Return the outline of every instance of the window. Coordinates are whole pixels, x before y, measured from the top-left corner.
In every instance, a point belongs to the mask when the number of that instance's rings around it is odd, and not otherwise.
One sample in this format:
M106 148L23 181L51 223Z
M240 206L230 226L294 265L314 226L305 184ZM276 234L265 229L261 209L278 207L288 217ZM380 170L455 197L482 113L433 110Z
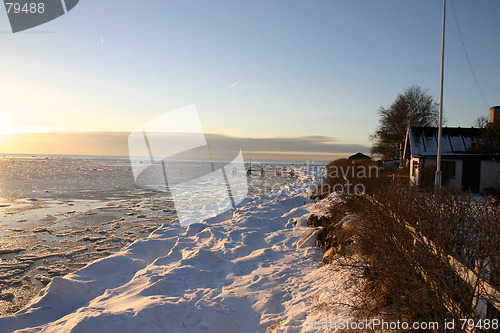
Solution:
M454 161L442 161L441 164L441 168L443 173L443 177L448 178L455 177L456 162Z

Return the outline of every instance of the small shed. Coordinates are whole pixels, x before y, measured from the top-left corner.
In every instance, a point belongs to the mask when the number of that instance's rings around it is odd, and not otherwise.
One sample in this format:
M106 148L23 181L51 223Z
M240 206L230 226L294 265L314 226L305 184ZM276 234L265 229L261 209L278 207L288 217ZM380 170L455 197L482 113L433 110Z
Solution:
M442 151L441 168L443 175L443 186L477 192L488 190L493 190L500 193L500 163L493 160L488 156L470 149L478 142L481 129L476 128L444 127L442 131ZM436 168L436 161L438 141L438 127L417 127L409 126L407 132L403 156L409 163L411 181L417 185L423 184L431 178L433 179Z
M348 159L352 161L365 160L371 160L371 157L368 156L360 152L357 153L348 157Z

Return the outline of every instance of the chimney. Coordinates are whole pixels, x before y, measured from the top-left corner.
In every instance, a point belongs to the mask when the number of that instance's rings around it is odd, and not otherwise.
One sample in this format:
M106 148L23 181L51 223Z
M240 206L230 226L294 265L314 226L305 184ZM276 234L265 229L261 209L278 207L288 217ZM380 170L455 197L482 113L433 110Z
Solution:
M490 108L490 123L500 122L500 106L495 106Z

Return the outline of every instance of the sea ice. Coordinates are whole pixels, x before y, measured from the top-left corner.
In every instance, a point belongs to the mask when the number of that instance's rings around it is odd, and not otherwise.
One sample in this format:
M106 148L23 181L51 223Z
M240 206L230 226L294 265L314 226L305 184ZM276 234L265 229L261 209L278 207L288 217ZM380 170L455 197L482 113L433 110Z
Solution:
M348 304L351 297L349 284L350 272L339 269L332 271L327 266L318 267L323 255L318 248L311 246L296 246L303 240L302 244L312 245L314 230L306 227L303 222L311 213L322 209L321 204L311 202L303 187L318 179L304 179L305 183L292 185L287 188L248 198L233 211L183 227L176 223L165 224L147 237L136 241L118 252L63 277L53 277L51 282L26 308L11 316L0 318L0 332L66 332L70 331L93 332L105 331L114 332L301 332L311 331L306 324L311 321L353 319Z

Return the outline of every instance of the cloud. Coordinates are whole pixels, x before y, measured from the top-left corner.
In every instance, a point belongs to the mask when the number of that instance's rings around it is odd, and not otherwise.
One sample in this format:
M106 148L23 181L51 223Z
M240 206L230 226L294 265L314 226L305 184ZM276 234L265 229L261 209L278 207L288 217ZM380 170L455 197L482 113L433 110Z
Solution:
M370 148L363 145L340 143L337 138L324 136L297 136L258 138L242 137L237 137L215 134L206 134L207 140L217 142L232 143L237 145L245 151L274 152L284 152L289 153L293 152L306 153L318 153L323 154L345 153L347 154L359 151L363 151L368 152Z
M241 137L219 134L205 134L206 139L209 144L215 158L228 159L242 150L245 158L275 160L303 160L328 161L353 154L359 151L366 153L370 152L370 147L357 144L348 144L340 142L337 138L324 136ZM0 142L0 153L45 154L98 155L128 156L128 132L84 132L82 133L29 133L6 135ZM181 136L177 137L175 133L158 133L163 136L166 143L180 140ZM178 156L187 158L196 156L196 150Z

